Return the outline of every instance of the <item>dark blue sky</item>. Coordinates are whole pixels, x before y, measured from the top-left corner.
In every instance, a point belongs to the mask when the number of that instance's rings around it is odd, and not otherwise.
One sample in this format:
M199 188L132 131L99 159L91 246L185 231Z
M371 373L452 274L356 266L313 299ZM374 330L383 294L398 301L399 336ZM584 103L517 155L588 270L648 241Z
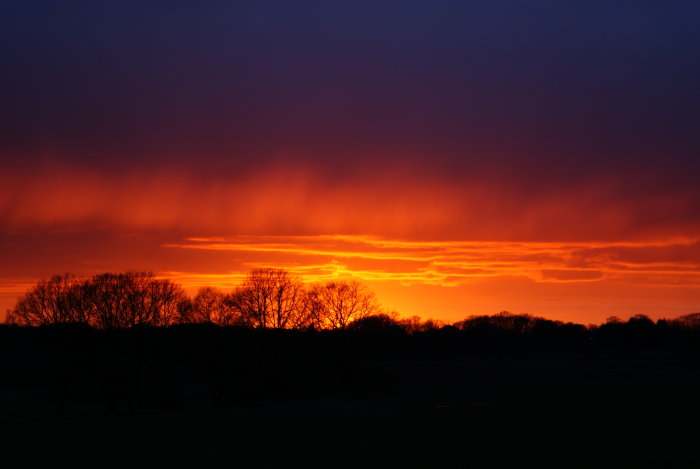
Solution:
M97 168L143 165L179 164L238 170L266 159L293 158L330 168L364 165L380 159L410 159L415 165L436 165L454 175L485 168L562 177L607 171L651 170L683 179L698 168L700 109L700 8L697 2L559 2L506 1L300 2L56 2L4 1L1 13L2 96L0 150L6 159L25 162L49 154Z

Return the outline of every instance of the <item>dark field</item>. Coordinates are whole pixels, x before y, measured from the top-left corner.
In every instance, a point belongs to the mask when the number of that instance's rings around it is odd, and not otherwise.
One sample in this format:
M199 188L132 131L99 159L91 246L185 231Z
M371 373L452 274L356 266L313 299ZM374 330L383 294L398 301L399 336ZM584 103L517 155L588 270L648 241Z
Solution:
M22 457L20 467L58 466L77 467L272 467L294 463L327 467L509 467L525 464L554 467L700 467L700 359L694 341L606 345L560 344L545 349L507 339L497 348L468 348L465 337L447 331L426 335L265 332L192 327L104 332L85 329L47 328L2 328L2 386L0 392L4 452Z

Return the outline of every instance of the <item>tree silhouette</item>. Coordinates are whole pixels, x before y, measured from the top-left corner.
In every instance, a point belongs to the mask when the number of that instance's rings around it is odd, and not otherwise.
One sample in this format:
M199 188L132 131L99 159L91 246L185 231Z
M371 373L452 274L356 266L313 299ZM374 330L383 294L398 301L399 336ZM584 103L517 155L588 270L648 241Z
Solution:
M5 322L12 324L32 326L74 323L89 323L89 308L86 304L83 286L76 278L69 274L63 275L55 275L51 279L39 281L37 285L20 298L15 307L8 312Z
M162 326L171 324L178 315L178 304L186 296L180 286L168 280L155 278L153 273L128 272L118 274L106 273L95 276L87 280L80 280L68 274L61 276L55 276L47 281L41 281L32 289L19 299L17 304L8 314L6 322L13 324L33 326L73 323L87 324L100 329L110 329L130 327L141 325Z
M464 320L453 324L457 327L463 330L467 330L477 328L489 328L501 330L519 334L523 334L533 330L538 319L527 314L513 314L507 311L503 311L493 315L487 315L471 316Z
M352 322L348 325L348 329L355 331L374 333L406 333L405 329L397 319L395 314L378 313L363 317Z
M380 308L373 293L363 285L355 281L337 281L324 284L315 284L309 289L307 298L309 311L314 320L315 325L320 328L339 329L345 329L350 322L362 319L380 312Z
M227 304L239 313L242 323L250 327L264 329L272 328L276 329L308 327L312 322L306 304L303 284L300 279L294 276L284 269L268 268L259 268L251 271L240 287L229 297Z
M185 323L211 323L222 326L241 324L242 322L240 313L232 307L230 299L228 295L219 289L211 287L204 287L199 289L194 298L180 306L180 322Z
M319 329L344 329L352 322L380 313L381 309L373 293L357 281L337 281L313 285L307 290L301 280L284 269L262 268L252 270L241 285L233 292L228 294L218 289L209 287L201 288L193 299L187 296L181 286L166 279L158 279L150 272L103 273L87 279L78 279L68 274L41 281L21 298L13 309L7 312L6 323L33 326L69 323L83 323L99 329L116 329L140 326L165 326L176 323L210 323L222 326L234 325L265 329L296 329L312 327Z
M700 329L700 313L693 313L681 316L674 320L673 322L687 328L692 329Z
M128 272L119 274L107 273L96 276L89 280L86 285L86 290L91 297L93 308L93 322L96 327L103 329L123 328L143 325L152 326L165 326L173 323L178 314L178 305L185 296L184 292L180 286L166 279L156 279L151 272Z

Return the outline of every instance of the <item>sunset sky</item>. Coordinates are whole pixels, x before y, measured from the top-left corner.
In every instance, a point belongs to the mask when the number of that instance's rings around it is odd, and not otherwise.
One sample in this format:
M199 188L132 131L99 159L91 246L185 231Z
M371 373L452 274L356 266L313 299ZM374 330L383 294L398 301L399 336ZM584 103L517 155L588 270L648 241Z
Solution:
M3 1L0 17L0 320L21 293L43 277L68 272L82 276L108 271L149 270L182 284L191 294L204 285L232 289L252 267L283 266L311 282L350 277L367 283L388 311L450 321L504 310L587 324L642 313L657 318L700 312L700 3L693 1L358 1L332 2L36 1Z

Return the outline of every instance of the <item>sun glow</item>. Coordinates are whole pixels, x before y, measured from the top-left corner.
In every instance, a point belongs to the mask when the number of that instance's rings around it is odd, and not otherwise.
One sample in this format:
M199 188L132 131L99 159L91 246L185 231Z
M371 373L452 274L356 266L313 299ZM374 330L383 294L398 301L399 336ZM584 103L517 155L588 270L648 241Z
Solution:
M603 279L623 278L642 281L649 276L654 276L657 282L676 284L681 280L695 284L700 278L698 270L700 259L688 255L697 250L699 243L698 239L675 239L650 243L546 243L542 242L520 243L506 242L414 241L382 238L373 236L334 235L315 236L244 236L227 238L217 237L210 238L200 237L186 238L184 242L163 244L166 248L229 252L234 253L262 253L276 256L278 264L312 278L331 278L341 276L352 276L367 280L393 280L406 285L417 283L445 286L454 286L471 280L491 277L520 276L539 282L591 282ZM673 262L658 262L653 259L653 253L664 250L678 252ZM247 266L259 266L267 263L247 262Z
M600 321L613 314L689 314L700 308L700 240L688 234L697 233L697 217L690 216L682 192L662 200L678 212L678 220L656 214L662 202L618 197L621 189L601 183L550 189L548 193L526 199L517 185L441 180L428 173L419 177L406 171L386 181L381 172L360 174L329 183L319 171L280 165L208 182L183 171L120 173L110 176L95 171L43 167L31 173L0 174L0 182L9 189L0 200L4 233L2 253L6 262L0 268L0 308L8 309L33 281L67 271L84 277L107 271L146 270L179 282L191 293L204 286L233 289L253 267L282 267L312 282L346 278L367 282L385 306L402 314L456 320L473 313L484 314L506 310L580 321Z

